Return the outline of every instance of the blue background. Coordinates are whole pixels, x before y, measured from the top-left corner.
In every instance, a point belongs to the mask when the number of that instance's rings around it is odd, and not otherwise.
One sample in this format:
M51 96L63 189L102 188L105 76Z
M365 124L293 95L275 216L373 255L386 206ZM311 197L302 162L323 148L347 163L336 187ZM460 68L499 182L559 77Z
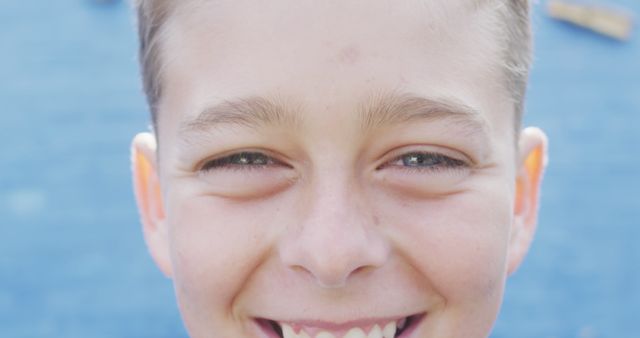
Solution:
M146 253L130 188L129 141L135 133L148 128L146 108L139 84L133 15L125 3L100 4L90 0L40 1L0 0L0 337L186 337L173 297L172 285L157 270ZM536 33L536 60L531 79L526 122L546 129L551 140L550 165L544 185L539 231L528 260L509 282L504 307L492 337L549 338L639 337L640 307L640 125L640 33L636 27L632 40L623 44L547 18L543 12L544 1L536 6L533 23ZM614 4L640 14L639 0L610 0Z

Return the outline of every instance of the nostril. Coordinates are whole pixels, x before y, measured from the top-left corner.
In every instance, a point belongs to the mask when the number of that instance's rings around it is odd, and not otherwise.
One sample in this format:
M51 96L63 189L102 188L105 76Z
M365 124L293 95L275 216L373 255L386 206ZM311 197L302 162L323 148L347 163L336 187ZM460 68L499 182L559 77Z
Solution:
M361 266L359 267L354 270L353 270L351 274L361 274L361 273L371 267L369 266Z

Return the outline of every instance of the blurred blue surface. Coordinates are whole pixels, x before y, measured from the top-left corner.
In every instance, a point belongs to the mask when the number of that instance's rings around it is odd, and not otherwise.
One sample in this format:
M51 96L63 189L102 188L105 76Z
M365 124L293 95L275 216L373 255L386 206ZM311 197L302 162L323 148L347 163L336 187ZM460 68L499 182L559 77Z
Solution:
M90 0L42 1L0 1L0 179L0 337L186 337L175 305L171 284L155 269L144 247L131 192L129 174L129 141L133 134L147 128L147 113L137 76L136 45L132 14L125 3L98 4ZM640 109L640 31L635 30L632 41L620 43L546 18L542 12L543 1L535 9L536 59L529 93L527 123L544 127L551 140L551 160L544 187L539 232L529 257L519 272L510 279L502 313L492 337L549 338L639 337L640 305ZM640 2L636 0L607 1L640 13Z

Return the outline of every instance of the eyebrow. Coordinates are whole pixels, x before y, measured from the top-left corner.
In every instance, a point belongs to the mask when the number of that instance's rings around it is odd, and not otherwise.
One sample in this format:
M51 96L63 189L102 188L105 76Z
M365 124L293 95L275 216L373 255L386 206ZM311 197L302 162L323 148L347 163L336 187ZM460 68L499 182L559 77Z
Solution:
M364 132L375 129L418 121L426 122L438 120L445 120L459 128L470 136L477 133L486 135L488 131L488 123L479 111L463 103L451 98L428 98L411 94L399 94L391 93L386 95L374 95L368 98L357 110L361 129ZM212 129L227 126L241 126L254 129L267 126L282 126L295 129L301 125L300 106L294 106L289 102L257 96L226 100L203 109L195 118L181 122L179 130L180 137L187 140L192 133L205 133Z
M447 120L470 133L488 133L488 122L478 110L453 98L428 98L411 94L398 95L390 94L388 95L378 95L371 98L360 109L361 126L363 130L369 130L387 126L410 123L416 121L428 122L438 120Z
M202 110L195 119L184 121L180 127L180 134L187 134L193 132L207 132L210 128L219 127L226 125L236 125L251 128L256 128L267 125L282 125L294 127L300 123L299 115L292 109L291 105L277 100L256 96L223 101L222 102L208 107Z

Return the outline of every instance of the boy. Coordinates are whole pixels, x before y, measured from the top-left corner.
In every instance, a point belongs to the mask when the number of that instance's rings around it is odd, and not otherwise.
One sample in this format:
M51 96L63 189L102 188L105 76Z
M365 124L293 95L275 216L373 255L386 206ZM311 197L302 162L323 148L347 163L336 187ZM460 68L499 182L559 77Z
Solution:
M519 129L529 62L528 4L523 0L359 0L185 1L139 0L142 72L153 117L154 134L140 133L133 141L134 185L147 245L158 267L174 281L177 301L188 332L192 337L441 338L487 337L498 313L506 278L521 263L535 231L539 189L546 150L545 134L535 128Z

